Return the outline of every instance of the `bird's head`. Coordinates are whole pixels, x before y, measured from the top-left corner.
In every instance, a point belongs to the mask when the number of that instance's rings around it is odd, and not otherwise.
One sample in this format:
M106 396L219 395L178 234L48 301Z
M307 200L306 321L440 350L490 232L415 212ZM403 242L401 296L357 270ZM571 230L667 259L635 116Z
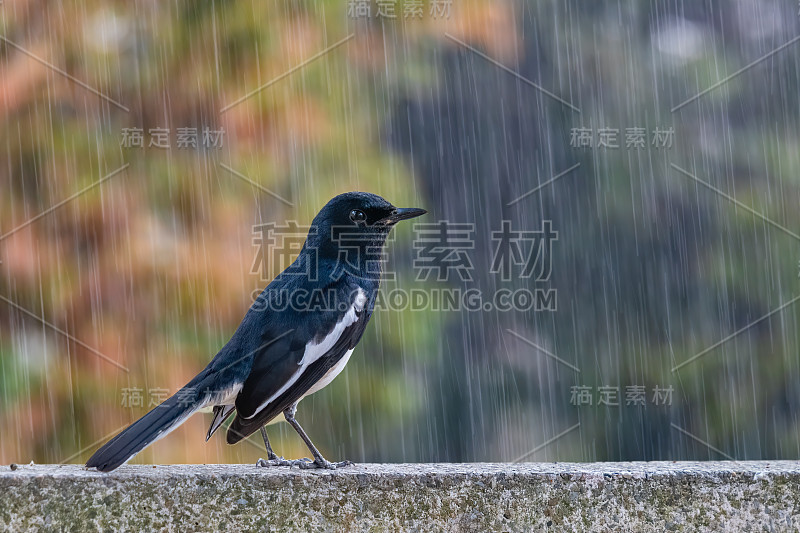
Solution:
M328 255L338 256L341 248L362 248L382 246L391 229L397 222L423 215L427 211L416 208L397 208L382 197L374 194L362 192L350 192L336 196L325 205L313 220L312 229L309 235L308 244L315 246L323 256Z

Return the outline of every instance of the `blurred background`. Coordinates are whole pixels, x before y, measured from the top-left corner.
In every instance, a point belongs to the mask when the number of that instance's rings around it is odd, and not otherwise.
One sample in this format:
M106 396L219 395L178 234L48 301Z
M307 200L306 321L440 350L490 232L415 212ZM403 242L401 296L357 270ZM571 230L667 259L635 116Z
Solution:
M539 295L538 305L381 308L345 371L330 387L301 402L298 418L328 459L361 462L679 460L797 458L800 453L800 302L800 100L800 7L794 0L666 1L495 0L107 2L1 1L0 6L0 462L83 463L100 444L188 382L229 339L258 291L292 259L290 239L267 239L262 228L305 226L330 197L352 189L378 193L397 205L427 207L425 222L462 233L425 243L424 226L400 226L393 237L384 292L480 291L489 303L498 294ZM186 463L253 462L264 455L258 435L231 448L220 433L203 442L210 415L196 415L133 462ZM275 450L288 458L308 455L302 443L285 423L269 427ZM558 236L549 247L535 248L547 223Z

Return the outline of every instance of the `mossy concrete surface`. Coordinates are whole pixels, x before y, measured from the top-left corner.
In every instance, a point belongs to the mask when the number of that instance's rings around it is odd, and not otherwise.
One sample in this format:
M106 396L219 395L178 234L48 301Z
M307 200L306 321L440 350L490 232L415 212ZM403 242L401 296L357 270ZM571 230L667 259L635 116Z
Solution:
M0 472L0 528L9 531L287 531L668 531L797 531L800 527L800 462L778 461L770 462L716 462L457 464L361 464L331 472L232 465L124 466L110 474L101 474L76 465L3 466Z

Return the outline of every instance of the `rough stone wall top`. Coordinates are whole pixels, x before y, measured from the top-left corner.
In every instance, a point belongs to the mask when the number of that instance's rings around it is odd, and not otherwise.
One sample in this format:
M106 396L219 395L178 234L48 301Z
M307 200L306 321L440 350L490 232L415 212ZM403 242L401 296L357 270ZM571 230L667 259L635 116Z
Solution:
M761 531L796 531L800 529L800 462L778 461L771 462L540 463L510 464L363 464L332 471L267 468L239 465L124 466L110 474L100 474L75 465L0 467L0 525L5 530L162 530L185 531L253 530L354 531L410 530L419 531L662 531L666 530Z

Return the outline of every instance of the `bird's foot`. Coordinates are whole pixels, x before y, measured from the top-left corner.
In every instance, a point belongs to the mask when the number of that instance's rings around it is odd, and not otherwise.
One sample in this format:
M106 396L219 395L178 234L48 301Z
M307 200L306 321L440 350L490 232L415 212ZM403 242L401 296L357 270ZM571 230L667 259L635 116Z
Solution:
M341 467L353 465L353 462L348 460L337 462L331 462L319 456L315 461L311 462L307 468L318 468L325 469L334 470Z

